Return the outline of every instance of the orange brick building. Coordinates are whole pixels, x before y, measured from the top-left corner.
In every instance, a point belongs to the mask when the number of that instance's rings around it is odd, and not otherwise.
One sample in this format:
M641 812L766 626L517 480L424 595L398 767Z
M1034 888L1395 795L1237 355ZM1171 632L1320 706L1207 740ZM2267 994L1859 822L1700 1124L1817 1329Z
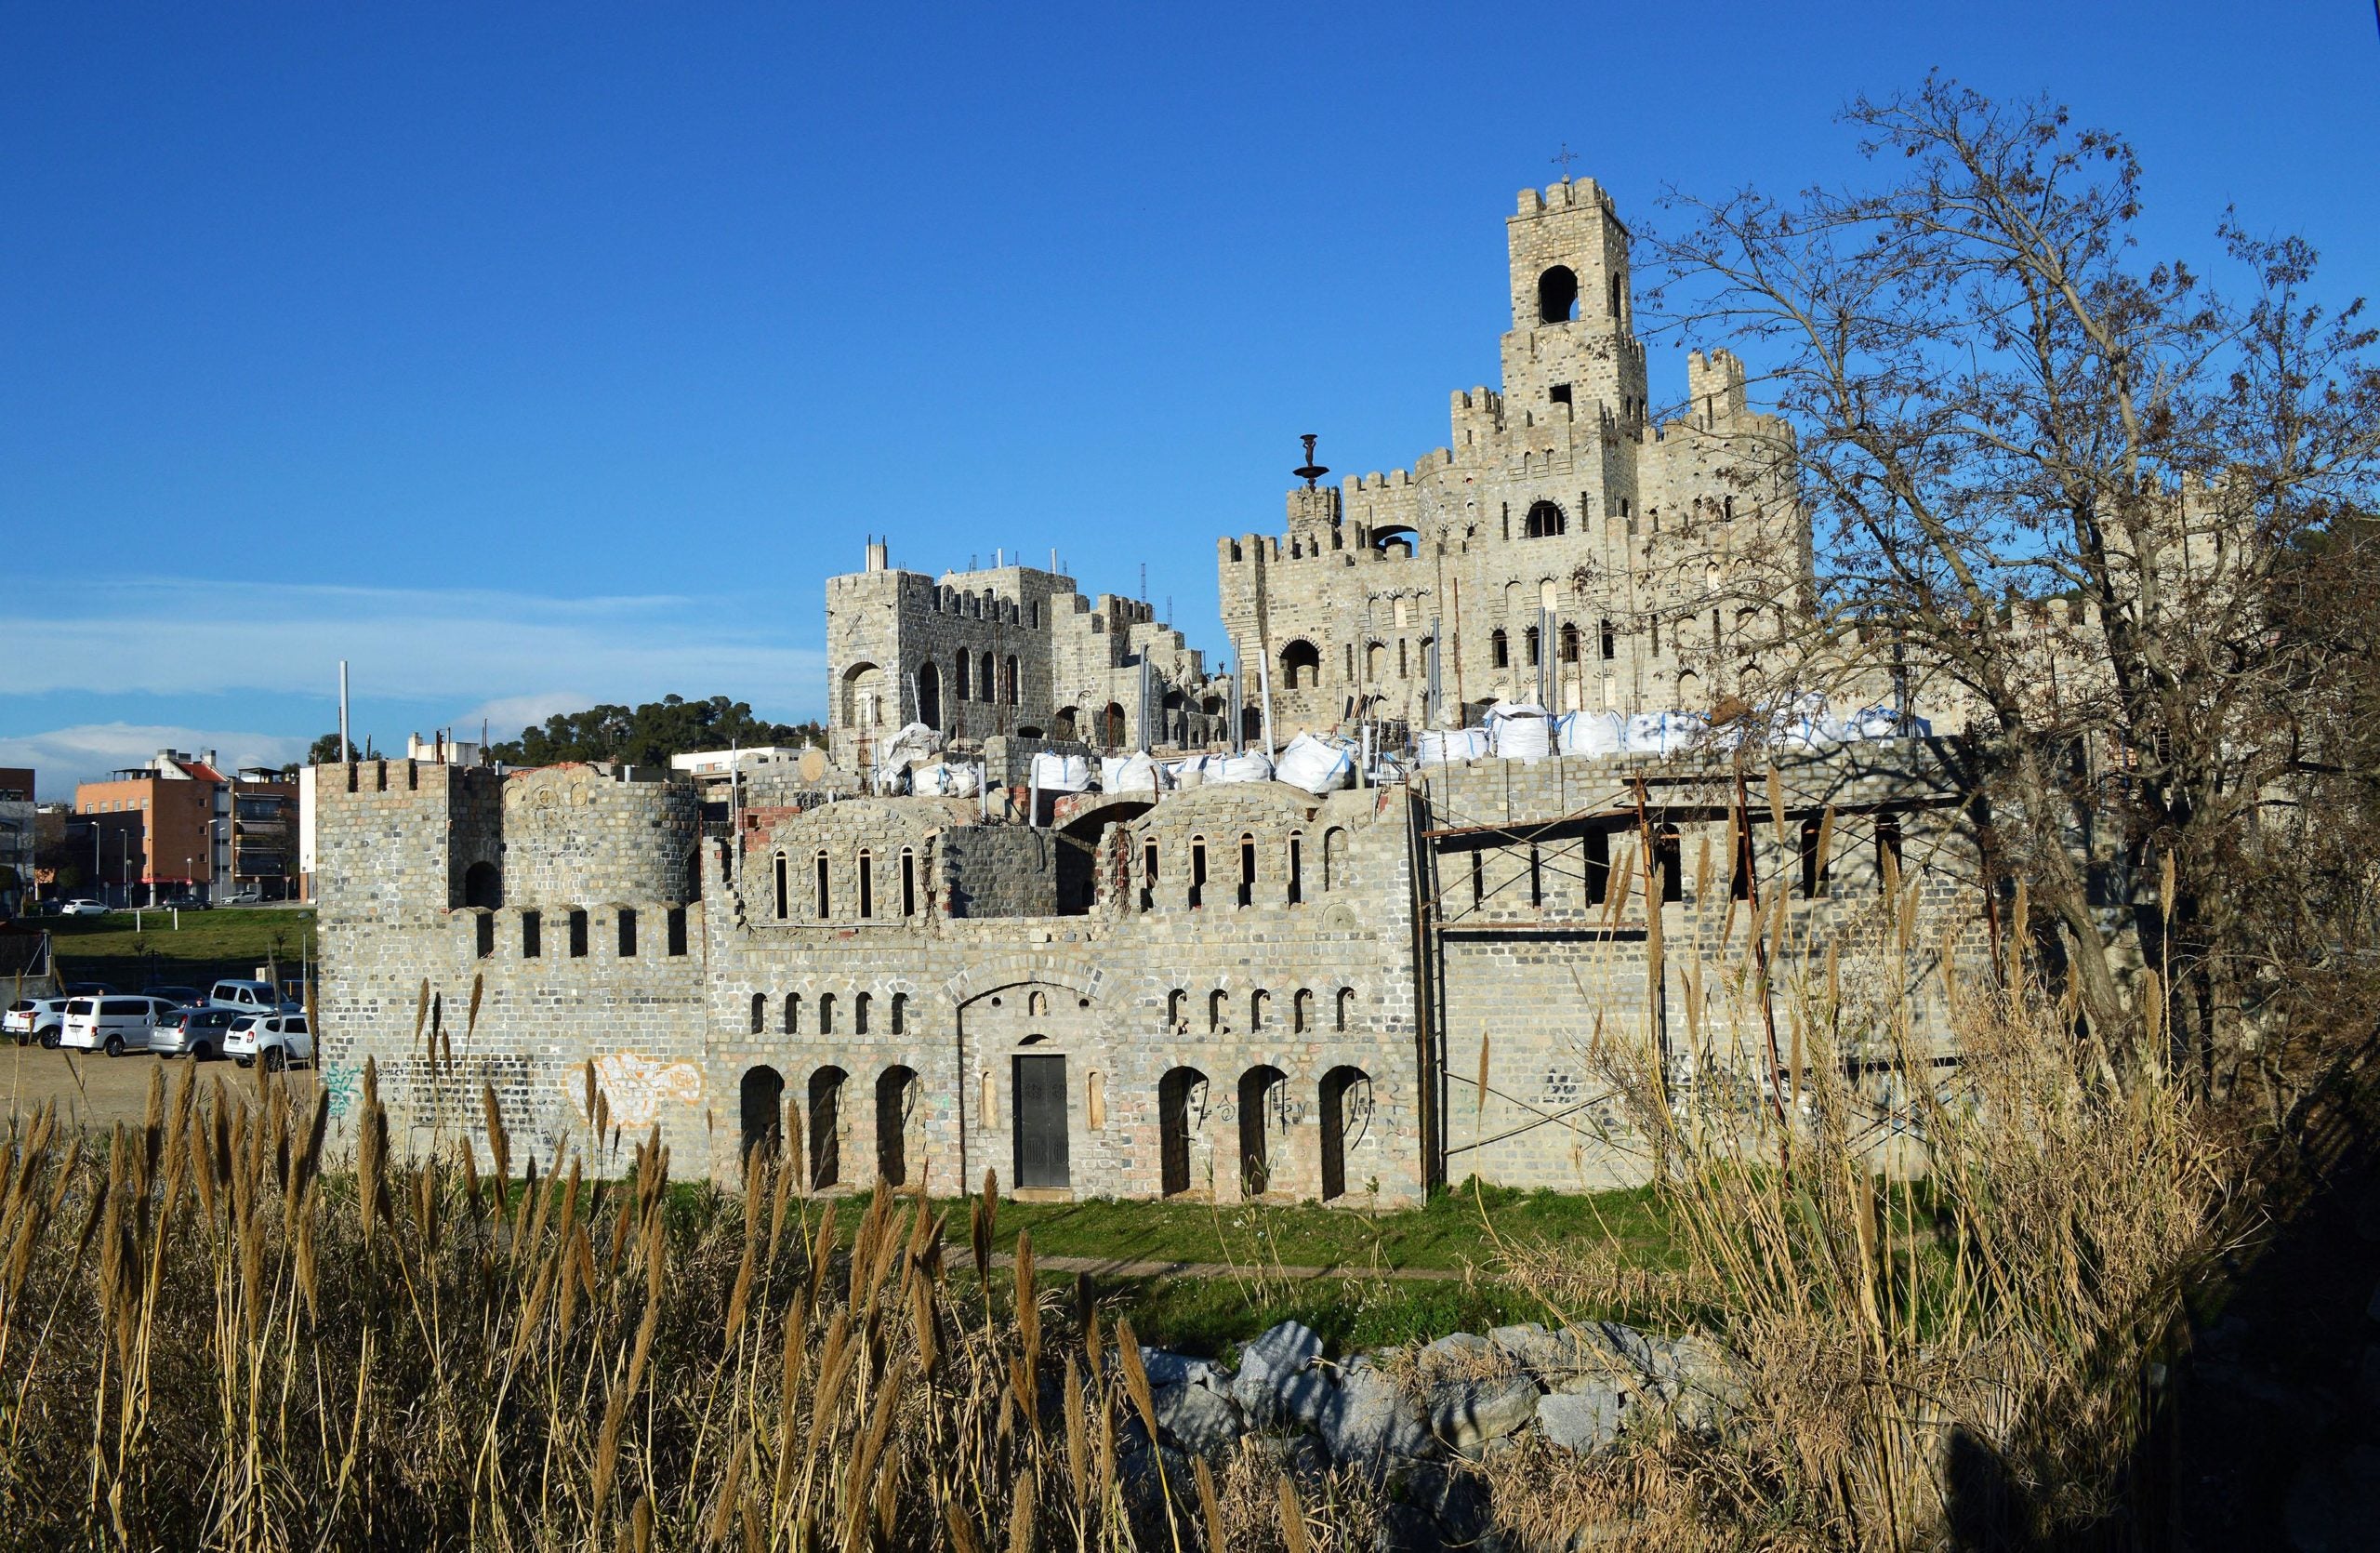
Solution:
M251 889L266 899L286 898L300 893L295 856L297 786L271 770L251 770L227 776L218 766L212 750L198 756L165 750L147 766L117 770L108 780L77 785L74 811L96 821L96 879L112 899L125 904L170 902L202 896L218 901Z

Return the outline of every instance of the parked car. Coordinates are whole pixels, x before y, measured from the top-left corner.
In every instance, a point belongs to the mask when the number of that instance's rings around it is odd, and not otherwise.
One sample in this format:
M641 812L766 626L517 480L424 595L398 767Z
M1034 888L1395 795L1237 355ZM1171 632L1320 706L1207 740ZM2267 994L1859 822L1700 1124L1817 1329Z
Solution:
M77 898L66 901L59 909L60 915L71 917L100 917L108 914L108 908L99 901L86 898Z
M115 990L111 984L95 981L71 982L64 987L63 995L68 998L87 997L102 997L113 995Z
M52 998L20 999L10 1005L5 1015L0 1015L0 1029L20 1046L36 1040L45 1047L55 1048L58 1043L70 997L61 996Z
M60 1046L102 1051L111 1057L120 1056L126 1050L147 1049L157 1023L175 1011L172 1004L162 999L142 995L73 999L70 1003L60 1036Z
M150 1049L163 1055L185 1055L199 1062L223 1054L231 1026L248 1016L226 1008L201 1006L178 1008L160 1021L151 1038Z
M249 905L259 904L264 900L260 887L251 885L229 894L223 897L227 905Z
M205 1001L210 1006L231 1009L243 1013L296 1013L301 1011L301 1005L282 997L270 982L252 980L224 979L215 982Z
M270 1070L280 1070L295 1063L311 1063L313 1054L311 1030L302 1014L261 1014L237 1017L226 1038L223 1051L244 1069L260 1061Z
M174 984L150 986L142 990L147 995L166 999L179 1007L204 1007L209 1002L208 994L196 987Z

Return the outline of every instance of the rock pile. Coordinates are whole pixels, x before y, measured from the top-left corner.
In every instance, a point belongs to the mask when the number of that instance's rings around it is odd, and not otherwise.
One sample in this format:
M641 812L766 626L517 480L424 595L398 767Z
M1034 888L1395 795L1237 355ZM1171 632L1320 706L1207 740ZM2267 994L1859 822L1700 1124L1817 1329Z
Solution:
M1448 1469L1454 1459L1483 1459L1513 1447L1531 1429L1565 1451L1590 1452L1609 1445L1641 1417L1666 1414L1696 1430L1718 1427L1741 1393L1737 1373L1716 1347L1699 1337L1667 1338L1607 1321L1554 1332L1535 1323L1451 1334L1409 1354L1355 1356L1338 1363L1324 1359L1322 1338L1301 1323L1287 1321L1245 1346L1236 1369L1155 1348L1143 1347L1169 1477L1195 1454L1220 1462L1253 1436L1286 1467L1336 1466L1401 1481L1395 1515L1415 1522L1395 1531L1396 1546L1472 1541L1487 1524L1484 1492L1478 1479ZM1145 1440L1135 1453L1147 1462Z

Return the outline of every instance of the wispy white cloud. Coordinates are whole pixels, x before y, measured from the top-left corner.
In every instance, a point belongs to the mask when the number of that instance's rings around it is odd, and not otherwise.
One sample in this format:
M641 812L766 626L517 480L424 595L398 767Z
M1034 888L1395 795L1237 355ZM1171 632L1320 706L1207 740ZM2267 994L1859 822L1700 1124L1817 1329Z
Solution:
M145 763L160 750L168 749L195 753L213 750L227 766L278 765L304 755L309 739L250 732L119 722L79 725L27 735L0 736L0 766L22 766L35 769L39 796L43 802L70 801L75 783L99 779L112 770Z
M562 599L482 589L398 590L296 585L254 586L152 579L53 592L54 605L39 630L22 632L0 660L0 696L72 693L177 695L258 693L324 697L335 692L337 660L349 659L358 708L377 698L472 707L496 726L500 708L512 731L536 717L598 701L728 694L778 717L815 715L824 703L822 653L787 644L785 626L817 618L815 612L765 604L668 596Z

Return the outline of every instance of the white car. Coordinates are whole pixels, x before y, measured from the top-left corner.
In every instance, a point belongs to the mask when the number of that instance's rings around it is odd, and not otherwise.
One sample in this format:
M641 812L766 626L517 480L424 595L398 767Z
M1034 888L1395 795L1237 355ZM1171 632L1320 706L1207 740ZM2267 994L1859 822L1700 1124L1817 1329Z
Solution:
M99 901L86 898L66 900L59 909L60 914L69 917L99 917L108 914L108 908Z
M294 1064L311 1063L313 1055L312 1038L305 1016L301 1014L258 1014L236 1019L225 1040L223 1051L244 1069L260 1061L268 1069L279 1070Z
M46 1047L55 1047L61 1030L70 997L22 999L13 1003L0 1018L0 1030L20 1046L34 1041Z
M301 1006L284 999L267 982L253 980L225 979L215 982L204 1002L205 1006L229 1009L244 1014L297 1013Z
M59 1039L62 1047L103 1051L112 1058L130 1049L147 1050L157 1024L176 1011L170 1000L143 995L75 998L69 1003Z

